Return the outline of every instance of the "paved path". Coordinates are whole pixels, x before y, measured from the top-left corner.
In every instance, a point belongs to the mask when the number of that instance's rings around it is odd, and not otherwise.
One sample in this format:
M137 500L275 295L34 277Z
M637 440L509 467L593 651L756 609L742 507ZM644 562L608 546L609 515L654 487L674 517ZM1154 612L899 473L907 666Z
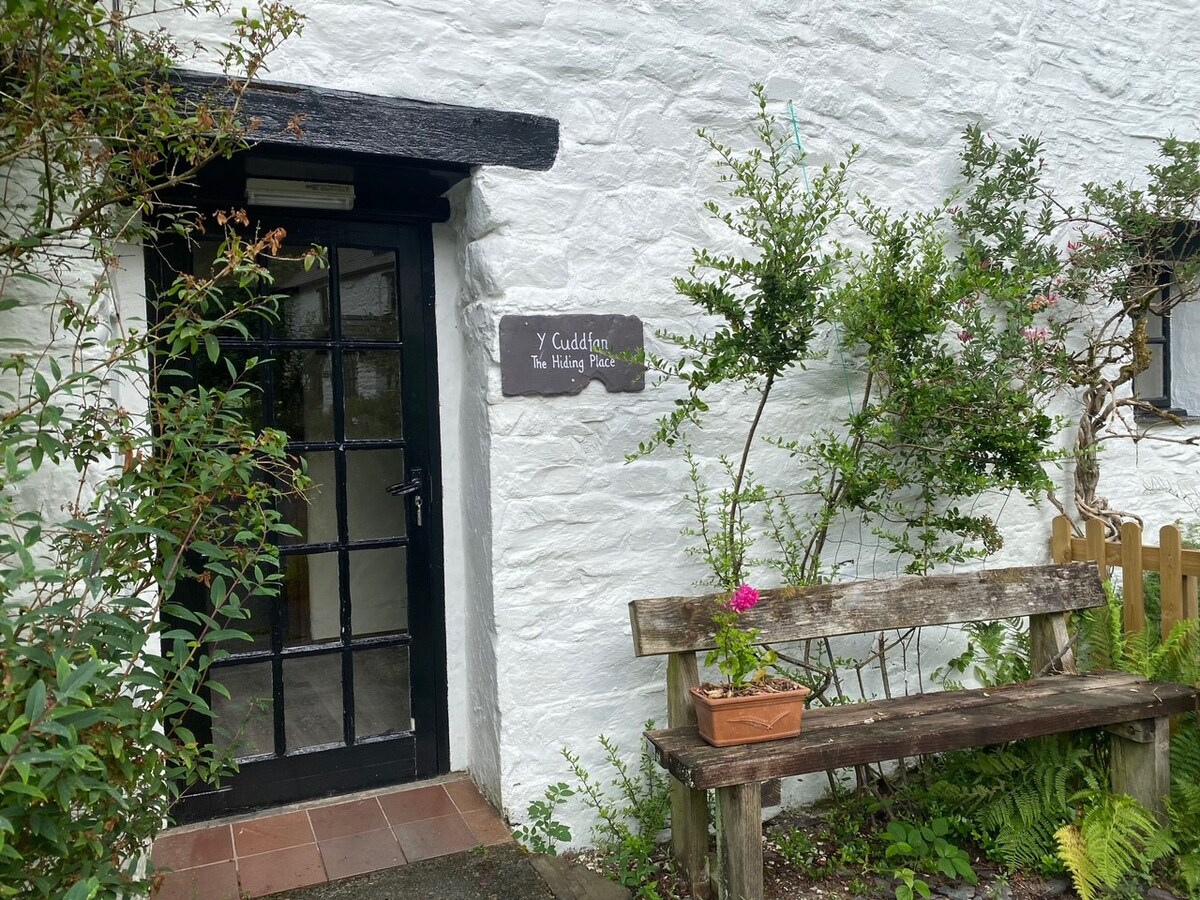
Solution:
M413 863L360 877L276 895L280 900L440 900L623 900L630 896L627 891L595 874L557 859L531 857L513 844L503 844Z

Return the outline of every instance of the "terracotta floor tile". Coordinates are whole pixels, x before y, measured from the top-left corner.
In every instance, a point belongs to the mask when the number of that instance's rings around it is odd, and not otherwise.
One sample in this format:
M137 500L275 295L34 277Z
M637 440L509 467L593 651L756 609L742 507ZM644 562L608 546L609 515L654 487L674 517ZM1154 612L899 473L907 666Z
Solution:
M389 825L378 802L373 798L313 808L308 811L314 833L319 842L334 838L386 829Z
M441 785L433 785L379 796L378 800L390 824L396 826L420 820L457 814L457 808Z
M417 821L396 826L393 830L406 858L411 862L468 850L480 845L480 841L472 832L461 816L456 814Z
M232 860L198 867L183 869L165 876L158 891L152 894L152 900L240 900L241 894L239 887L236 865Z
M386 829L343 836L320 841L319 846L327 875L330 881L403 865L406 860L392 831Z
M450 796L459 812L464 812L489 808L489 804L471 781L466 779L447 783L443 786Z
M484 809L465 812L462 816L467 825L480 844L490 845L508 842L513 840L510 830L497 814L489 807Z
M328 879L316 844L307 844L250 856L238 859L238 872L242 890L251 897L259 897L282 891L324 883Z
M228 824L204 829L177 833L167 832L154 841L152 852L152 860L159 869L180 869L211 864L234 859L231 830Z
M315 842L315 837L306 812L300 811L237 823L233 825L233 836L236 853L239 858Z

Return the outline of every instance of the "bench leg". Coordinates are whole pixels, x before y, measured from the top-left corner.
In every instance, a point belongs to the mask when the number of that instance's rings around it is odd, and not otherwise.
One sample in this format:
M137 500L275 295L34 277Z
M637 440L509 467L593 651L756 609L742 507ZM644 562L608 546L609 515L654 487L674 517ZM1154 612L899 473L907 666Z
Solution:
M761 794L758 782L717 789L717 869L718 895L721 900L763 900L763 862L761 828Z
M1112 785L1115 792L1128 794L1152 811L1164 822L1166 821L1165 801L1170 791L1169 744L1170 734L1169 717L1151 719L1112 728Z
M708 812L706 791L693 789L671 778L671 801L672 827L671 848L675 861L687 879L695 900L709 900L710 884L708 860ZM669 654L668 658L667 677L668 724L671 728L697 724L690 688L699 684L698 665L695 652Z
M707 900L710 895L708 864L708 814L706 791L693 789L672 778L671 783L671 849L675 861L687 879L695 900Z

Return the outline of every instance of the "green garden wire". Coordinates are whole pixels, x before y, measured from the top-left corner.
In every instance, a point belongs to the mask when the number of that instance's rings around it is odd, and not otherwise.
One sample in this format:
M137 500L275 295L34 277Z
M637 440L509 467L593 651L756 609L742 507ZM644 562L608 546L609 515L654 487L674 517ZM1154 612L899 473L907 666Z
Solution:
M797 118L793 102L789 99L788 108L791 121L795 145L797 149L806 192L810 192L810 187L807 173L806 156L799 133ZM842 350L841 338L835 321L831 320L831 324L835 335L837 350L844 374L851 416L855 413L852 389L847 365Z

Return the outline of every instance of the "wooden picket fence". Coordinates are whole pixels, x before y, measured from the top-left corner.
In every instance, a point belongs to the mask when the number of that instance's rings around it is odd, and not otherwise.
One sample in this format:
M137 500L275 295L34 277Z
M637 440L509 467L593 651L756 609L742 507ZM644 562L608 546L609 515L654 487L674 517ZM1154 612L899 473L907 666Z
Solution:
M1054 562L1100 561L1105 568L1121 568L1123 577L1124 628L1127 634L1146 630L1142 572L1159 571L1161 583L1161 629L1164 637L1180 620L1200 618L1198 610L1198 587L1200 583L1200 549L1183 549L1181 530L1175 525L1163 526L1159 532L1159 546L1144 546L1142 527L1132 521L1123 524L1119 541L1106 540L1104 525L1097 519L1085 522L1085 537L1074 536L1069 518L1059 515L1053 521L1051 549Z

